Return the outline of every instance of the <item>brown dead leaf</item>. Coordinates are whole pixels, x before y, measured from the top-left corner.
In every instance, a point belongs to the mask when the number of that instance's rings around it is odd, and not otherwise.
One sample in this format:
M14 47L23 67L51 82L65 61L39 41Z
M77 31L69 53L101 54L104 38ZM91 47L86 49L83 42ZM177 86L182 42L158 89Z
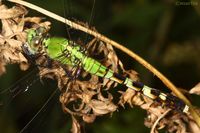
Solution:
M11 29L15 26L16 26L12 20L7 19L5 20L4 18L2 21L1 19L2 25L2 30L1 35L7 38L11 36L11 38L14 34L13 29Z
M43 20L42 19L41 17L28 17L24 18L25 23L26 22L39 23Z
M71 132L74 133L81 133L81 128L79 123L73 115L72 117L72 127Z
M5 73L6 69L5 70L5 65L0 59L0 76Z
M90 91L85 89L85 91L79 95L80 94L76 94L83 100L84 103L90 103L91 100L94 95L96 95L96 92L94 91Z
M0 19L7 19L14 18L18 17L27 13L27 10L21 6L22 7L17 6L11 7L13 8L7 9L8 8L4 5L1 5L0 8Z
M200 133L200 129L198 125L193 121L192 120L189 122L189 126L191 133Z
M93 99L89 104L89 105L93 110L96 115L101 115L106 114L112 112L114 112L117 108L118 107L109 101L101 101Z
M5 37L5 42L7 42L10 47L13 51L20 51L21 50L22 42L15 39L10 38L12 39L6 39Z
M191 94L193 94L200 95L200 83L197 84L197 85L192 88L189 92Z
M132 108L133 104L132 103L132 99L136 94L136 92L135 91L131 89L127 89L124 93L122 91L122 94L120 98L119 104L124 107L125 102L126 103L130 103L129 104Z
M95 121L96 117L96 115L91 114L93 115L83 115L83 120L88 123L93 123Z

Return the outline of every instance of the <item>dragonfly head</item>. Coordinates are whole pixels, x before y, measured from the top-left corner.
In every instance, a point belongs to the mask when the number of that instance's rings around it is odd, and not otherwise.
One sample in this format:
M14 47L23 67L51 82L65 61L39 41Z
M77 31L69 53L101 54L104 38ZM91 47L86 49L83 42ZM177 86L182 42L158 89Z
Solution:
M48 30L44 27L40 27L36 29L32 29L28 30L27 35L27 44L28 50L30 53L30 54L34 55L40 53L45 49L43 49L44 47L44 42L47 38L48 36Z

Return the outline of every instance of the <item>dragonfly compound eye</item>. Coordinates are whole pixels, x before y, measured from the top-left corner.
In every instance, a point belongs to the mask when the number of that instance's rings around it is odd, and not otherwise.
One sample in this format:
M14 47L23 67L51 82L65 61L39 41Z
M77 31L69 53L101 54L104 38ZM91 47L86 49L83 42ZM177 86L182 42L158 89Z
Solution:
M31 47L33 51L38 52L40 51L42 46L41 45L41 37L37 36L33 38L30 43L30 47Z
M39 36L41 36L45 33L47 33L47 29L44 27L40 27L36 29L36 34Z

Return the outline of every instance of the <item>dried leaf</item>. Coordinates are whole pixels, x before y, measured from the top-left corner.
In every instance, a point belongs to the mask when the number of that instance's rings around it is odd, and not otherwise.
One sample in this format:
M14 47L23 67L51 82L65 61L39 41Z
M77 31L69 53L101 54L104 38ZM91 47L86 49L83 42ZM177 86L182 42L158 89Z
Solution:
M193 94L200 95L200 83L199 83L188 92L191 94Z
M74 133L81 133L81 128L79 123L73 115L72 117L72 127L71 132Z
M0 60L0 77L4 72L5 74L6 69L5 68L5 64L1 62L3 61Z
M4 20L1 20L2 24L2 33L1 31L2 36L4 36L6 38L13 35L14 33L13 34L13 29L11 28L13 28L15 24L10 20L6 19L7 20L2 19Z
M5 40L11 48L12 49L16 51L20 51L21 50L22 42L14 39L5 39Z
M93 123L96 118L96 115L83 115L83 120L88 123Z
M80 99L82 99L84 103L90 103L90 102L92 98L96 93L95 91L89 91L85 89L85 91L80 95L78 96L82 98Z
M200 129L198 125L193 121L190 121L189 124L190 132L193 133L200 133Z
M23 20L26 22L39 23L43 20L42 19L41 17L27 17Z
M128 89L121 95L119 103L121 106L124 106L125 103L130 103L128 104L132 107L133 106L132 102L132 98L136 95L136 92L135 91L131 89Z
M6 19L15 18L19 16L27 13L26 9L24 8L15 6L9 9L6 9L8 8L4 5L1 5L0 8L0 19Z
M96 115L101 115L106 114L112 112L114 112L117 108L118 107L109 101L101 101L93 99L90 103L89 105L93 110Z

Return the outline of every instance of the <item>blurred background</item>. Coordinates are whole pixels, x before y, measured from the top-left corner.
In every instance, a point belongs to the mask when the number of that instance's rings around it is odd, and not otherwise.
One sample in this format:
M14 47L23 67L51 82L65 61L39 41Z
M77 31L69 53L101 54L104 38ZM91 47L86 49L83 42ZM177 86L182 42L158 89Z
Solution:
M32 0L28 0L29 2L77 22L84 22L97 29L97 31L121 44L138 54L154 66L173 82L178 87L188 90L195 86L200 80L200 1L158 0L108 0L96 0L93 12L92 11L94 0ZM8 65L6 74L0 76L0 87L1 91L15 85L30 86L28 90L19 94L15 98L6 92L0 94L0 132L5 133L13 133L18 132L30 121L56 88L56 82L48 80L43 81L44 83L39 82L34 66L24 72L20 70L18 65ZM106 115L102 117L98 117L94 123L90 124L82 123L85 127L85 132L96 133L122 133L143 133L151 131L143 125L146 112L136 107L131 108L127 105L125 109L121 108L110 117L110 115ZM69 132L71 127L71 117L67 114L63 114L59 99L59 92L58 92L23 132L30 133L40 132L53 133L63 133ZM150 86L167 91L166 87L151 73L127 55L116 49L117 54L122 61L126 69L133 69L138 72L141 81ZM67 36L66 26L63 24L34 11L28 9L29 13L28 16L40 16L52 22L51 34L58 36ZM70 29L70 36L75 37L83 36L87 38L85 33L74 31ZM198 96L192 95L190 98L194 104L198 106ZM28 78L24 75L34 71ZM4 3L10 6L13 5L9 3ZM84 39L86 44L88 39Z

